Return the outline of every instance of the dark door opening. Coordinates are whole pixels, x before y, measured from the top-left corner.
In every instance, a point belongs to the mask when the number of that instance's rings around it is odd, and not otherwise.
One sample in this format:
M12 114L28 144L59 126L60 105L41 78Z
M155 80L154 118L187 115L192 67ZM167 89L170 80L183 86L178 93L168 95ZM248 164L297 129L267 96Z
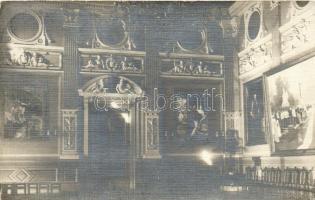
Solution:
M89 106L89 153L90 151L89 158L95 169L96 167L96 172L106 176L122 176L126 175L129 158L129 127L128 120L125 118L127 113L123 113L119 111L110 109L106 111L96 109L91 103Z

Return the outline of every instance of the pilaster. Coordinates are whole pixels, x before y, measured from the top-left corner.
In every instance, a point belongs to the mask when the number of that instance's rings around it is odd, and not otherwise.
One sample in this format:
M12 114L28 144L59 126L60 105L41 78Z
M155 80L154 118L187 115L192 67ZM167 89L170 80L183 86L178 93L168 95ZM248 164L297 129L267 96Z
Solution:
M62 140L62 152L61 158L70 159L76 159L78 158L80 147L79 149L78 130L78 114L79 100L78 96L79 76L79 57L78 52L79 30L79 9L63 9L65 19L63 24L64 30L64 48L63 63L64 69L63 92L63 98L62 121L62 129L63 133Z
M159 131L159 114L156 110L156 103L155 94L159 94L159 83L160 67L159 50L157 42L159 41L156 29L157 29L155 20L153 15L149 15L148 23L146 24L145 45L146 56L145 61L145 73L146 77L145 82L146 95L147 95L149 99L149 103L148 108L145 112L145 118L144 151L144 158L160 158L159 139L160 136Z
M232 129L240 131L240 88L239 81L238 77L239 77L237 49L237 41L239 22L239 18L237 17L232 18L228 16L225 16L221 23L223 30L224 41L223 48L224 60L225 82L224 80L225 88L225 114L224 112L225 120L225 124L226 130Z

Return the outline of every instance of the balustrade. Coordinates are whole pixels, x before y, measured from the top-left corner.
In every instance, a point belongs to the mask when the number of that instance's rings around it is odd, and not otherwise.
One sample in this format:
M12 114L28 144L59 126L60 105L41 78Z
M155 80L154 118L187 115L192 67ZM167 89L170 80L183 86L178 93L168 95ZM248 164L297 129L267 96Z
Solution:
M245 172L245 176L247 183L261 184L274 186L283 187L299 190L313 191L314 188L313 175L312 173L313 169L301 168L296 167L292 168L288 167L284 169L269 167L260 168L254 167L247 167Z

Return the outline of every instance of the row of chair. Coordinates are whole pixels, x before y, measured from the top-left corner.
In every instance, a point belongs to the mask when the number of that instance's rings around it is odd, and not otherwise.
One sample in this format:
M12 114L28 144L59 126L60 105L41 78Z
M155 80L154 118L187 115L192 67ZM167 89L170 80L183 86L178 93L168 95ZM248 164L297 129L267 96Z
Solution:
M271 167L263 167L265 168L257 167L247 167L245 174L246 180L251 183L258 183L266 185L270 185L282 187L287 187L295 189L299 189L308 190L312 189L314 185L313 178L313 169L308 169L304 167L302 168L298 168L296 167L292 168L286 167L288 168L283 169Z

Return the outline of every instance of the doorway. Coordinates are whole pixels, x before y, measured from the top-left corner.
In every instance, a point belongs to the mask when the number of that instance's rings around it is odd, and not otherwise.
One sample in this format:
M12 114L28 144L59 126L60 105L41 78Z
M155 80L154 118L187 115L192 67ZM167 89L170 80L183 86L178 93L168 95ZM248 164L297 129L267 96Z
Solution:
M126 174L127 168L127 164L129 160L130 134L130 129L127 117L128 117L128 113L112 109L104 110L99 110L95 108L93 103L89 103L89 146L90 158L91 162L95 164L95 167L102 171L102 175L111 176L121 176Z

